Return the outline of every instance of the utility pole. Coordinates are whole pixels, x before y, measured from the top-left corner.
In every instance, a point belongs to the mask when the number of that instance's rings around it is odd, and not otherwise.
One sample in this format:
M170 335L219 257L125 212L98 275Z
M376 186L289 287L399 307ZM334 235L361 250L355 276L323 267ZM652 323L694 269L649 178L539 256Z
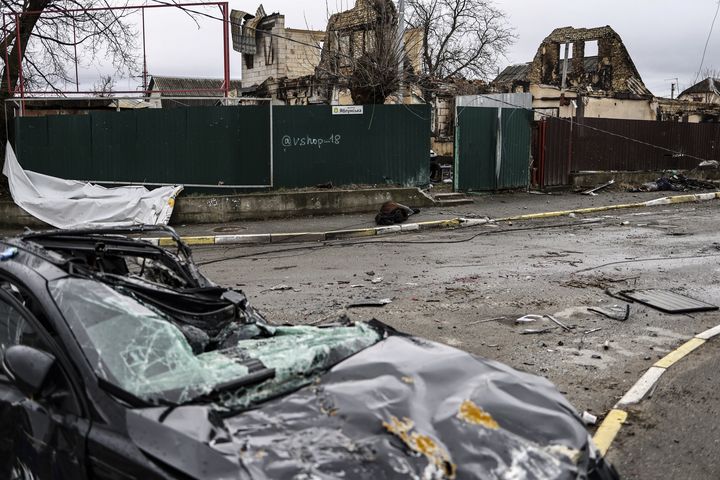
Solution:
M665 79L665 81L671 81L671 100L675 98L675 93L676 89L679 93L679 78L675 78Z
M405 101L405 74L404 69L405 47L404 37L405 29L405 0L398 0L398 24L397 31L398 59L399 61L398 66L399 84L398 93L399 101L402 105Z

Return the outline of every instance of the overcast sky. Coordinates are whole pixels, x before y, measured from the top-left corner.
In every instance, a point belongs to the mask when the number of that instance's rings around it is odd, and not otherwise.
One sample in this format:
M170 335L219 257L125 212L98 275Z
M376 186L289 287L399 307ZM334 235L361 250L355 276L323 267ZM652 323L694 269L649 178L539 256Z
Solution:
M495 0L496 4L508 14L508 21L515 28L518 39L500 68L516 63L531 61L541 41L555 28L563 26L588 27L610 25L619 33L636 64L645 83L656 95L669 96L671 79L678 78L681 90L690 86L695 79L718 0L606 0L602 3L583 0ZM156 74L198 76L222 76L222 63L221 22L208 19L200 20L200 29L182 13L159 8L146 14L147 36L148 70ZM268 13L279 11L285 15L287 27L310 28L324 30L327 17L326 0L264 0L263 4ZM720 70L720 20L719 18L709 44L704 67ZM259 3L242 0L230 0L230 8L254 12ZM354 0L327 0L331 11L352 7ZM84 69L81 79L85 84L103 68L97 63L92 67ZM240 76L240 54L231 52L232 77ZM136 81L122 81L115 89L133 89L138 86ZM209 14L218 15L217 10L210 9Z

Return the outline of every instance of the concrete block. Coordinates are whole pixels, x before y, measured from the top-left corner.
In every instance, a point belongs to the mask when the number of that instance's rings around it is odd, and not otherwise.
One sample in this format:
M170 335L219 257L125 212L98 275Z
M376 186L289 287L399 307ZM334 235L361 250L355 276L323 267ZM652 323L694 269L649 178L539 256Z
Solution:
M323 232L317 232L313 233L310 232L306 233L275 234L270 235L271 239L271 243L275 244L278 243L311 242L320 242L326 240L326 234Z
M639 403L656 383L665 372L666 368L651 367L620 400L616 405L615 408L621 408Z
M218 245L243 244L267 244L271 243L271 234L251 234L249 235L223 235L215 237L215 244Z
M326 232L326 240L336 240L352 238L356 238L367 237L376 235L376 231L373 227L368 229L364 229L350 230L340 231Z
M403 230L402 229L401 225L397 225L393 226L385 226L375 228L377 236L378 235L383 235L401 232Z
M412 223L410 224L404 224L400 226L402 232L413 231L419 231L420 229L420 225L416 223Z
M695 339L696 338L704 340L709 340L719 335L720 335L720 325L719 325L706 331L700 334L696 335Z

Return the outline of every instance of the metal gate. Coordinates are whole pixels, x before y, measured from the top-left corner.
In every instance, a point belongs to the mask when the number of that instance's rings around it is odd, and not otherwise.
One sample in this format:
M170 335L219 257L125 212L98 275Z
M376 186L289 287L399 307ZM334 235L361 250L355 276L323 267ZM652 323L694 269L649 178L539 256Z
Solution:
M463 106L457 106L456 111L455 152L455 165L454 188L461 191L491 191L522 188L528 187L529 181L530 154L532 131L532 111L524 108L502 108Z

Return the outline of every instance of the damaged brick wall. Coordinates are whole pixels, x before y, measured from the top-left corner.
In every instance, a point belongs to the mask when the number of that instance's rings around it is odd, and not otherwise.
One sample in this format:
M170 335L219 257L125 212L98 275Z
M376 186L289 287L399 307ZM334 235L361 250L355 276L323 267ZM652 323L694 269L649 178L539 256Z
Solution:
M555 29L542 43L530 67L528 78L529 83L561 87L566 44L572 45L573 58L568 60L566 87L578 90L584 90L597 94L605 94L609 96L616 96L624 94L634 96L652 96L651 92L646 88L635 65L620 36L610 26L588 29L567 27ZM598 47L597 57L585 57L586 42L597 41Z

